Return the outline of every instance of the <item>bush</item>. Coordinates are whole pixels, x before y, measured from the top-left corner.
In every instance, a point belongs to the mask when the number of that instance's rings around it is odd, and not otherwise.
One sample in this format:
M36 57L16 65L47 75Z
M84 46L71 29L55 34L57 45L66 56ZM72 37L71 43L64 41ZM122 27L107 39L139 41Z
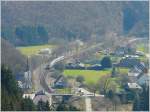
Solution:
M101 64L103 68L111 68L112 66L112 62L110 58L110 57L107 56L105 57L101 60Z
M82 76L77 76L76 79L76 81L82 83L84 81L84 77Z

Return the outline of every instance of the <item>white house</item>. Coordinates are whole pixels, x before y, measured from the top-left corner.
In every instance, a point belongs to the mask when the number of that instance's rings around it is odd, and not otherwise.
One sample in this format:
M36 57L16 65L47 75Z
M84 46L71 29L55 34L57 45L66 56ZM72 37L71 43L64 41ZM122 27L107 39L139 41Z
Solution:
M45 49L40 49L39 54L51 54L52 52L53 51L49 48L43 48Z
M141 86L136 83L128 83L128 88L133 89L142 89Z
M145 84L149 84L149 80L150 76L147 74L143 74L137 81L138 84L141 85Z
M23 98L29 98L33 100L35 96L35 94L23 94Z

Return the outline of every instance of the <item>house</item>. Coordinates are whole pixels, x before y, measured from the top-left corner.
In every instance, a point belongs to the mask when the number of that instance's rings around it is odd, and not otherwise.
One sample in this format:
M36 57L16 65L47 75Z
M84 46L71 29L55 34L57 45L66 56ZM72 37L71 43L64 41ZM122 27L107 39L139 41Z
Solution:
M45 49L40 49L39 54L51 54L52 52L53 51L49 48L43 48Z
M102 70L104 68L99 64L96 64L92 65L86 68L89 70Z
M119 56L123 56L125 53L125 48L123 47L117 47L115 51L115 55Z
M52 103L52 96L48 93L43 90L39 90L41 91L38 91L35 95L33 99L34 104L37 105L39 101L47 102L48 100L50 106Z
M140 71L134 67L134 68L131 69L128 73L128 77L131 83L132 82L136 82L138 78L138 77L141 73L141 71Z
M49 101L49 97L46 95L39 95L35 96L33 100L34 104L36 104L37 105L39 101L41 101L45 102Z
M127 83L126 89L133 90L141 90L142 89L141 86L136 83Z
M135 65L135 68L144 73L147 72L147 69L144 63L142 62L138 63Z
M149 80L150 76L147 74L143 74L137 81L138 84L140 85L149 84Z
M121 56L122 56L126 54L135 54L136 50L130 46L120 46L118 47L117 47L114 53L116 54L114 55Z
M35 94L33 93L31 94L23 94L23 98L29 98L33 100L35 96Z
M69 63L64 67L67 69L85 69L85 65L83 63L77 62L75 63Z
M62 75L60 76L55 80L53 88L60 88L58 89L63 88L64 88L68 86L67 82L65 81L63 76Z
M136 51L136 53L135 54L139 56L144 56L145 55L144 52L140 51Z
M135 66L139 64L140 63L140 59L138 59L134 57L123 57L118 64L118 66L123 67L129 67L130 68Z

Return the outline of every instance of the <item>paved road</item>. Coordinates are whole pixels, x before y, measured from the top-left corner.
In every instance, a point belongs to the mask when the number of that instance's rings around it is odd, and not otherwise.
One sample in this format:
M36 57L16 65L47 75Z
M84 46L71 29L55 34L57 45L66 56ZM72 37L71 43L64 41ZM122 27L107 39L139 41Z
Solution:
M83 88L78 88L78 91L81 91L83 94L83 96L94 96L94 93L90 92ZM104 97L104 95L96 94L95 95L95 96L100 97Z
M86 111L88 112L92 111L92 109L91 98L90 97L86 97L85 100Z

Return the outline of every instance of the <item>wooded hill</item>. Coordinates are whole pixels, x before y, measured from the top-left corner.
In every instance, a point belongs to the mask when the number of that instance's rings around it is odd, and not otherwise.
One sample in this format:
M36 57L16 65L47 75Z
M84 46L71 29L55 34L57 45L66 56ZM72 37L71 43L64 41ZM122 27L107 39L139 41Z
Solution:
M27 58L24 56L17 50L16 49L14 46L7 41L2 38L1 41L1 64L2 64L6 65L12 69L13 74L17 75L18 74L23 74L24 71L25 73L26 67Z
M12 43L16 45L23 45L40 44L45 43L54 39L60 40L58 39L72 40L76 38L80 38L82 40L89 40L92 34L96 34L99 38L106 34L104 33L111 32L115 32L119 34L127 35L131 35L143 37L148 36L148 21L149 17L148 10L149 9L148 2L128 2L130 1L122 2L110 2L106 1L80 2L82 1L74 2L57 2L47 1L43 2L19 1L21 2L16 1L10 2L12 1L2 1L2 16L1 20L2 26L2 37L8 40Z

